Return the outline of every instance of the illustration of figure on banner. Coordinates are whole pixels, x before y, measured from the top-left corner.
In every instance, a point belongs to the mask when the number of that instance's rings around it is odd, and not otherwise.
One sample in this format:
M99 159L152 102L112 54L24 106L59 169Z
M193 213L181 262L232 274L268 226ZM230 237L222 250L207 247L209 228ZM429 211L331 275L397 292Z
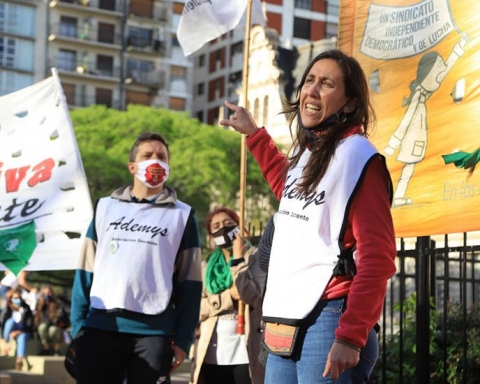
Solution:
M396 160L404 164L401 174L395 189L393 207L403 206L412 203L412 199L407 197L407 189L414 172L415 165L425 158L427 146L427 134L428 128L426 103L433 93L439 89L442 82L458 60L464 53L464 47L468 40L468 36L462 32L460 40L453 48L451 53L445 61L437 51L430 51L422 56L418 65L416 79L411 82L409 86L411 92L409 96L403 98L402 107L408 107L399 125L390 138L384 154L391 156L399 148Z

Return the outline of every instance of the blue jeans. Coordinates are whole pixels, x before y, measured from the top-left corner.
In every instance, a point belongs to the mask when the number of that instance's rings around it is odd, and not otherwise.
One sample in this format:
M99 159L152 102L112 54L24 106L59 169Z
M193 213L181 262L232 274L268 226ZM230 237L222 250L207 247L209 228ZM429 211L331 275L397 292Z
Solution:
M17 348L17 357L25 357L27 349L27 343L30 338L30 333L22 331L16 338ZM13 318L8 318L5 322L3 333L3 338L8 342L10 341L9 334L13 331L18 330L22 330L21 324L15 322Z
M330 377L322 378L328 355L335 338L334 332L338 326L339 320L345 309L346 299L341 299L320 301L309 316L305 320L300 329L296 346L292 356L283 358L269 353L266 367L265 384L318 384L335 383L340 384L355 383L366 383L378 358L378 339L375 330L370 331L366 346L361 350L360 361L358 365L343 372L337 380L333 381Z

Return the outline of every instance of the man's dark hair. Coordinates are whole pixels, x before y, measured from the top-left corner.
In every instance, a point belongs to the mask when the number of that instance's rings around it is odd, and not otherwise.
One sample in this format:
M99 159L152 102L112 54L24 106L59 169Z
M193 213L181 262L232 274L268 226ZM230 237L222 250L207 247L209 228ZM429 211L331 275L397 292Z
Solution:
M168 156L170 159L170 153L167 141L163 135L153 132L147 132L139 135L136 140L131 149L129 155L129 161L131 162L135 162L136 156L138 152L138 148L141 143L151 141L158 141L164 144L167 150Z

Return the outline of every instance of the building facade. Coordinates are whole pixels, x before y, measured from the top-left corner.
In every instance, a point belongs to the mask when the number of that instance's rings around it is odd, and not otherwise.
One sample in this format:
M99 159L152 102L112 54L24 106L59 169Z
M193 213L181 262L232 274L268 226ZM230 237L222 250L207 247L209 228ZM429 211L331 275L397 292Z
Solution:
M295 76L299 70L303 71L312 53L324 49L336 47L336 40L338 25L339 0L267 0L262 2L267 28L253 27L250 36L250 44L248 100L245 104L242 98L242 81L244 53L245 27L240 26L217 39L207 44L190 57L194 64L193 85L193 100L192 115L205 123L213 125L218 123L219 119L228 118L229 113L224 107L225 100L245 106L252 112L258 124L266 127L277 142L288 144L291 140L287 122L287 116L278 114L283 107L285 98L290 99L296 82Z
M111 108L123 109L130 103L142 104L184 111L191 108L191 95L189 91L187 73L192 64L175 49L172 21L175 7L173 1L161 0L0 0L0 94L6 94L30 85L50 75L52 67L56 67L70 108L84 107L93 104L103 104Z
M73 109L94 104L100 104L123 110L129 103L142 104L188 112L205 123L216 124L221 116L227 114L223 107L224 99L239 102L241 94L245 32L245 27L240 26L206 45L190 57L185 58L176 38L176 30L186 0L0 0L0 96L33 84L50 75L52 66L57 68L69 107ZM293 85L290 70L284 68L292 65L298 47L337 35L339 0L267 0L262 3L267 24L265 31L258 27L251 35L251 81L252 107L255 111L276 110L281 104L281 100ZM262 121L265 125L276 124L274 117L262 112Z

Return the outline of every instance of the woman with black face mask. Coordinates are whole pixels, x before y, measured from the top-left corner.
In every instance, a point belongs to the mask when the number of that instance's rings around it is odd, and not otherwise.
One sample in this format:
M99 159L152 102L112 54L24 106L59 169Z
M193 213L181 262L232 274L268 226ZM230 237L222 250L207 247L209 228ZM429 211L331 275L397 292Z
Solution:
M388 280L395 272L396 245L394 228L390 209L393 195L392 183L385 159L367 138L373 127L375 114L371 105L367 77L356 59L337 49L325 51L313 58L303 73L292 99L287 102L282 112L288 116L294 143L289 157L285 156L276 146L267 130L259 127L247 109L225 102L232 113L230 118L218 122L246 135L246 145L255 158L272 190L280 201L268 266L268 276L262 308L262 319L265 325L264 342L269 352L266 365L265 384L322 384L367 383L379 354L376 323L381 316Z
M237 384L250 384L249 358L247 352L246 335L237 333L238 307L240 298L235 283L236 276L239 270L245 263L249 255L256 250L239 232L239 217L235 211L225 207L217 207L207 216L206 227L210 244L213 250L202 267L203 287L200 316L199 337L196 343L192 371L191 383L222 384L226 383ZM244 310L248 314L248 305ZM250 325L246 324L246 333Z

